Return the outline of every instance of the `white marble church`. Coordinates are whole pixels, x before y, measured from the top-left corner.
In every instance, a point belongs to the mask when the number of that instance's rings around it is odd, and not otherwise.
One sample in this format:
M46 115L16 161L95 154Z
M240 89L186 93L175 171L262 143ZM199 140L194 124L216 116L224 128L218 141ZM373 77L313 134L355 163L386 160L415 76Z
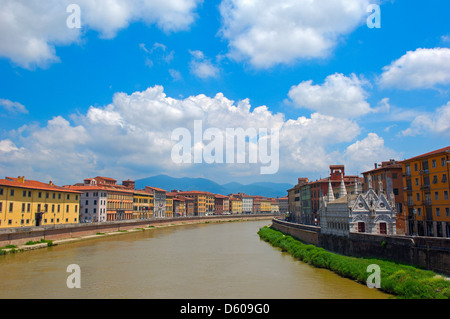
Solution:
M330 181L327 195L322 197L319 212L320 219L321 233L346 236L351 232L375 234L392 235L396 235L396 228L394 194L389 194L389 198L384 192L381 180L378 183L378 191L375 191L372 184L372 179L369 175L369 183L367 192L363 193L359 193L359 184L355 179L355 192L352 194L347 194L346 188L342 178L338 197L337 200L334 196Z

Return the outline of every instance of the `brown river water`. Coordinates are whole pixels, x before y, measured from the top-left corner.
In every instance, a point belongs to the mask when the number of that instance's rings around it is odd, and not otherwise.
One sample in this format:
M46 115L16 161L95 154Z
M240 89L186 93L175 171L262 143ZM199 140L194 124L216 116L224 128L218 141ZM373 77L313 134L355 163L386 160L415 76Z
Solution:
M328 270L315 268L299 261L260 239L257 232L261 227L272 224L270 220L264 221L253 221L187 225L159 228L67 244L14 254L0 256L0 299L16 298L41 299L53 298L76 299L81 298L112 299L195 299L199 298L216 299L350 299L377 299L390 297L380 291L341 277ZM67 267L72 264L79 265L79 288L68 288L67 279L73 274L67 271Z

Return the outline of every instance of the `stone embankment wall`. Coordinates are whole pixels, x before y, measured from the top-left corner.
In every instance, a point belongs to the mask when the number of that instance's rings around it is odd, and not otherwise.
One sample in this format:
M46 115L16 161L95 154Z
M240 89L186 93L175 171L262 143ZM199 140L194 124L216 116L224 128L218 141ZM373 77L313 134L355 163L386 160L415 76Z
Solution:
M42 239L51 240L59 240L94 235L98 233L107 233L159 225L168 224L183 224L205 222L216 222L243 219L253 220L262 219L272 219L274 215L270 214L262 214L252 215L219 215L203 217L182 217L144 220L138 220L116 221L97 223L87 223L64 225L57 225L33 227L27 227L0 229L0 247L11 245L22 245L29 241L38 241Z
M301 225L280 220L273 219L273 228L290 235L306 243L312 244L342 255L369 258L377 258L391 260L400 263L407 264L434 271L450 277L450 238L422 237L398 236L390 236L356 233L352 233L347 237L323 234L320 233L320 227Z

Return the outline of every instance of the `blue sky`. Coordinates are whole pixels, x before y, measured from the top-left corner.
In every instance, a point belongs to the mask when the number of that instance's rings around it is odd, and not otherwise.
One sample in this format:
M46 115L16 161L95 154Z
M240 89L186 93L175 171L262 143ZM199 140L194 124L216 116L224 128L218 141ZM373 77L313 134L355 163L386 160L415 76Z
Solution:
M329 164L345 164L349 173L356 174L373 167L373 163L394 158L400 160L450 145L450 26L448 19L449 1L318 1L308 5L306 1L249 1L237 0L209 1L189 0L160 2L139 0L130 4L121 0L111 1L115 8L104 8L106 2L70 1L49 1L44 6L35 1L0 0L0 75L0 122L0 174L6 176L24 175L31 179L52 180L60 184L71 184L96 175L105 175L119 179L136 179L161 173L177 176L206 177L219 182L273 181L295 183L297 177L319 178L327 175ZM261 175L257 164L208 164L176 165L171 158L171 133L177 126L192 129L193 119L201 119L206 127L233 127L280 128L279 171L273 175ZM80 6L81 29L68 29L66 7L72 3ZM369 28L366 23L368 4L380 4L381 28Z

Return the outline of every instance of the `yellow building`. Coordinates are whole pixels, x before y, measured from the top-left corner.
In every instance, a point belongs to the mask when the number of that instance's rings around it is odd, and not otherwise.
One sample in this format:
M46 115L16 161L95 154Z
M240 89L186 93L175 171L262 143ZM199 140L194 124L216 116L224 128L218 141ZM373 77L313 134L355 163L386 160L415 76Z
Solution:
M79 214L80 192L57 186L50 182L48 184L32 180L27 180L23 175L16 178L7 177L4 179L0 179L0 228L7 228L29 226L40 226L60 224L70 224L79 222Z
M193 215L196 216L205 216L207 212L207 194L206 192L196 191L183 191L181 192L177 192L178 195L184 196L188 198L192 198L194 201L194 208ZM189 210L188 213L189 215Z
M173 216L173 196L166 194L166 215L164 215L168 218L172 218Z
M230 196L229 199L229 205L230 213L233 214L242 214L243 210L242 204L242 200L238 197Z
M260 203L261 207L261 213L271 213L272 209L271 199L267 198L263 198Z
M404 207L403 211L407 226L407 234L423 236L446 237L450 237L450 202L449 198L450 186L449 181L450 147L447 147L408 159L401 162L403 175L404 189Z
M135 191L133 195L133 218L136 219L148 219L153 217L153 194L147 193L149 192L139 191Z

